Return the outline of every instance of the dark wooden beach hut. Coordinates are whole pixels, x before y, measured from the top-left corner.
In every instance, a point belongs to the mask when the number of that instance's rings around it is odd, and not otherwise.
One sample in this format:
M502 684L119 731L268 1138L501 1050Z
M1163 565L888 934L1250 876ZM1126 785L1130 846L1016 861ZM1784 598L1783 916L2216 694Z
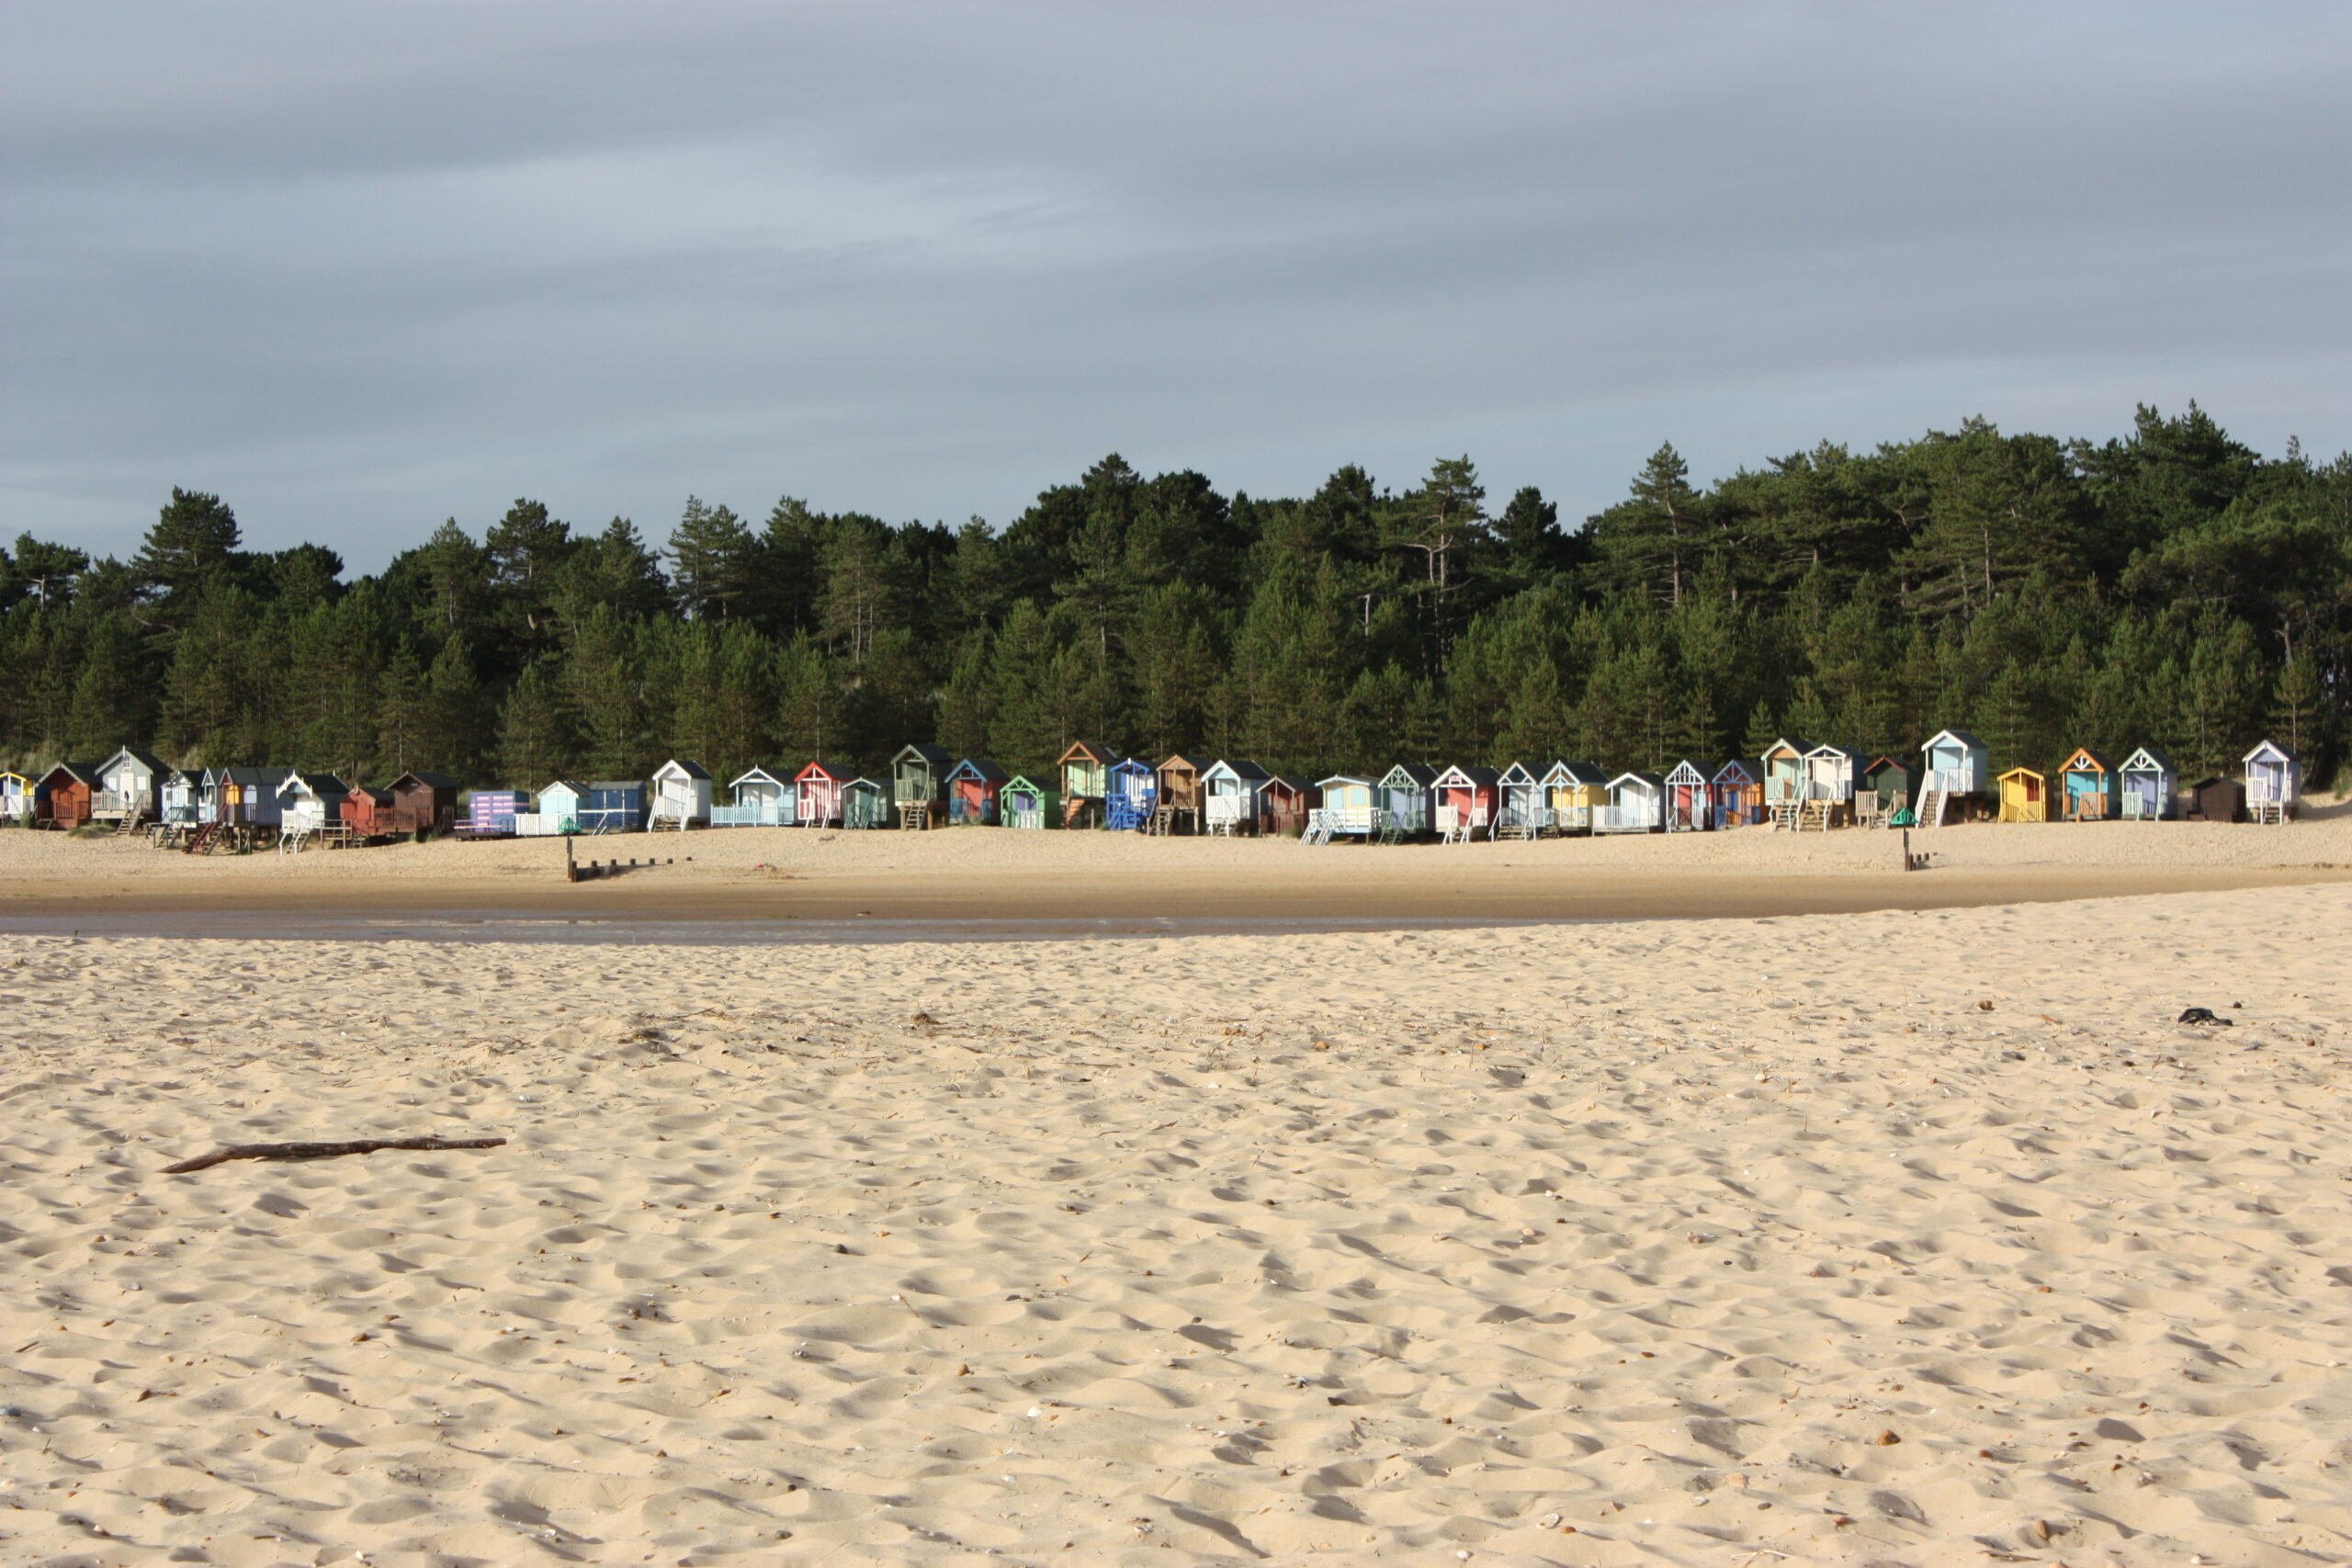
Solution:
M1110 770L1121 758L1111 747L1093 741L1080 740L1068 747L1057 761L1061 784L1063 826L1067 827L1101 826L1104 820L1104 803L1110 794Z
M100 765L93 762L59 761L35 781L34 818L37 827L64 830L79 828L92 820L93 806L99 787Z
M1159 833L1200 831L1203 797L1203 778L1216 760L1180 752L1169 756L1155 770L1157 798L1152 829Z
M2246 821L2245 787L2238 781L2215 774L2193 784L2188 791L2188 819L2213 822L2233 823Z
M442 831L453 827L457 818L460 785L455 778L436 773L412 771L399 775L388 787L391 799L380 830L393 833Z
M1899 814L1905 815L1906 826L1917 797L1918 770L1906 762L1891 755L1880 755L1864 767L1855 798L1855 816L1858 826L1870 827L1889 826Z

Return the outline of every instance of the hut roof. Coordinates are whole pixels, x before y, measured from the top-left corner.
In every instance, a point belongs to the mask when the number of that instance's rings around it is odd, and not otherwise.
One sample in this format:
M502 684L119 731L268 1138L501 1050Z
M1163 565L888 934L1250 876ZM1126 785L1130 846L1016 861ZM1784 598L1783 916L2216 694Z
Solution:
M763 766L756 765L749 769L729 783L729 790L741 788L746 783L766 782L781 786L793 782L797 773L787 764L779 764L779 770L772 770Z
M1801 758L1815 750L1814 743L1798 737L1782 737L1776 739L1765 751L1768 757L1785 751Z
M1040 794L1051 793L1050 787L1030 779L1025 775L1016 774L1004 780L1002 786L1004 792L1027 792Z
M1821 743L1811 748L1804 753L1806 760L1816 758L1837 759L1841 757L1857 766L1860 765L1865 754L1859 750L1836 743Z
M1374 786L1374 781L1361 776L1341 774L1329 776L1317 782L1316 788L1328 789L1334 785L1370 788Z
M1171 755L1159 763L1157 771L1167 771L1172 768L1182 768L1199 773L1213 765L1214 760L1179 752Z
M2070 773L2081 772L2087 773L2109 773L2115 771L2101 755L2087 748L2078 748L2069 758L2061 771Z
M62 761L52 764L41 776L44 782L61 773L74 781L95 788L97 784L101 767L98 763Z
M886 786L872 779L857 775L845 781L842 787L844 791L860 790L880 793L887 793Z
M1984 741L1964 730L1948 728L1939 731L1924 743L1922 750L1931 749L1942 742L1949 741L1971 750L1987 750Z
M1268 787L1275 789L1280 789L1301 795L1309 789L1317 787L1315 784L1300 776L1289 775L1272 775L1268 781Z
M298 770L289 773L281 787L290 788L298 784L314 795L347 795L352 787L335 774L323 773L306 773Z
M1138 773L1148 775L1155 771L1149 764L1137 758L1124 758L1115 761L1109 765L1111 771L1131 775Z
M1631 784L1650 793L1661 793L1665 787L1666 782L1665 777L1654 773L1634 771L1622 773L1610 781L1609 788L1613 792L1623 785Z
M1248 783L1260 783L1270 780L1273 775L1255 761L1221 760L1206 771L1208 774Z
M911 758L933 765L953 765L956 760L953 753L943 748L930 743L910 743L899 750L892 759L893 766L902 761Z
M229 784L240 786L263 786L274 779L281 780L295 771L289 767L266 768L252 767L220 767L207 770L203 779L209 784Z
M394 779L390 787L396 791L404 784L412 781L433 790L455 790L460 787L459 781L448 775L426 771L410 771ZM599 784L598 788L615 787Z
M551 782L538 792L541 795L556 791L566 791L577 795L584 794L587 786L578 782L566 779L560 779Z
M951 780L970 779L984 783L1003 783L1011 776L990 760L967 757L958 761L949 775Z
M1499 784L1500 775L1498 771L1490 767L1456 765L1449 768L1440 774L1436 782L1440 787L1460 787L1465 785L1474 788L1496 787Z
M1916 767L1892 755L1883 754L1874 759L1864 771L1867 774L1876 774L1887 770L1891 770L1915 777L1918 771Z
M389 806L392 800L390 789L367 786L355 786L346 794L364 796L376 806Z
M1426 788L1434 784L1442 771L1432 764L1400 763L1395 765L1377 782L1383 787L1407 787L1416 785Z
M101 770L111 768L117 761L128 760L138 764L152 775L161 775L172 771L153 754L140 748L127 745L121 747L101 765Z
M801 769L796 777L804 779L812 777L835 781L843 781L852 777L845 771L835 768L820 761L813 761Z
M1718 765L1713 762L1701 762L1683 758L1665 775L1667 782L1707 784L1716 776Z
M1714 781L1719 782L1736 771L1749 782L1760 782L1764 775L1764 766L1760 759L1749 758L1733 758L1723 763L1714 775Z
M604 780L592 782L587 787L590 792L612 792L642 791L646 786L644 780Z
M2259 761L2278 763L2291 763L2294 760L2290 754L2273 741L2267 739L2245 755L2241 762L2250 765Z
M1562 784L1606 787L1611 778L1604 771L1590 763L1559 761L1551 765L1542 782L1548 785Z
M1537 785L1542 781L1525 763L1515 761L1501 772L1498 782L1507 785Z
M691 780L709 780L712 776L707 768L697 762L673 758L656 771L653 776L657 779L673 776L679 776Z
M1120 755L1115 750L1096 741L1080 740L1071 743L1057 761L1057 766L1064 765L1076 758L1105 764L1118 761Z
M2143 746L2134 750L2122 765L2123 772L2149 772L2177 773L2176 766L2166 754L2152 747Z
M1999 779L2006 780L2015 777L2028 777L2046 781L2047 774L2041 771L2019 764L1996 775Z

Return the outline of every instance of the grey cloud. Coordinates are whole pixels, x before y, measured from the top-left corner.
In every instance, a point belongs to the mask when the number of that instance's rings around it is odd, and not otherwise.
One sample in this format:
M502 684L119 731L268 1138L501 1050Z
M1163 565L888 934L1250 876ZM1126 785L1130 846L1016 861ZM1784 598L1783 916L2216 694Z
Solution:
M1714 472L1826 436L1867 445L1974 413L2075 434L2119 429L2135 400L2202 400L2251 441L2352 441L2345 403L2352 13L2322 6L1894 8L1826 4L1623 9L1516 6L619 7L83 7L17 13L0 73L0 315L11 371L0 386L0 524L127 549L174 482L221 491L262 545L319 536L368 569L452 512L477 528L521 492L584 523L626 512L659 534L689 491L755 512L783 491L895 516L1008 518L1036 491L1115 447L1142 468L1199 467L1225 487L1295 493L1347 460L1404 483L1439 452L1472 451L1496 488L1539 482L1573 515L1606 503L1661 436Z

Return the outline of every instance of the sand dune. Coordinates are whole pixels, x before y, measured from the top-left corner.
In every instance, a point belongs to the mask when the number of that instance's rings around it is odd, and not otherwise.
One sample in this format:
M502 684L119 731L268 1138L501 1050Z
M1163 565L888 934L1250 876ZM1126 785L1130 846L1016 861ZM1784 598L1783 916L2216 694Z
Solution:
M0 938L0 1563L1339 1562L2314 1563L2352 1558L2352 1318L2344 1292L2348 888L2341 886L1940 913L1264 939L810 949L474 948ZM156 1173L219 1141L423 1134L509 1136L503 1149ZM2199 1032L2170 1021L2189 1002L2222 1009L2237 1027Z

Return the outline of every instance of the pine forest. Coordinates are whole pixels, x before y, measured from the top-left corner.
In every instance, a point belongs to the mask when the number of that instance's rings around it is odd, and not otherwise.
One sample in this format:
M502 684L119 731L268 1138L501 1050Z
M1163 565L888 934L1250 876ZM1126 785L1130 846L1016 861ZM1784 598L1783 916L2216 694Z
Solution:
M2225 769L2265 735L2300 754L2315 786L2337 774L2352 733L2352 457L2260 457L2193 405L2171 418L2143 407L2129 438L2102 444L2005 432L1980 420L1864 452L1823 444L1697 488L1672 446L1660 446L1606 511L1566 527L1537 489L1491 493L1467 457L1394 486L1350 466L1295 500L1221 493L1196 471L1144 476L1113 455L1002 525L898 523L781 500L763 516L692 498L659 543L627 519L575 525L525 499L477 532L447 521L376 575L350 581L329 547L248 552L228 500L175 490L133 559L101 558L26 534L0 556L0 752L20 770L141 743L174 763L295 765L375 784L413 767L532 789L554 778L639 778L669 755L702 761L722 783L753 763L844 761L870 773L910 739L1035 773L1080 738L1153 760L1183 750L1316 777L1397 762L1593 761L1615 771L1754 753L1780 733L1902 751L1945 726L1974 730L2000 767L2053 765L2073 747L2166 749L2188 776Z

